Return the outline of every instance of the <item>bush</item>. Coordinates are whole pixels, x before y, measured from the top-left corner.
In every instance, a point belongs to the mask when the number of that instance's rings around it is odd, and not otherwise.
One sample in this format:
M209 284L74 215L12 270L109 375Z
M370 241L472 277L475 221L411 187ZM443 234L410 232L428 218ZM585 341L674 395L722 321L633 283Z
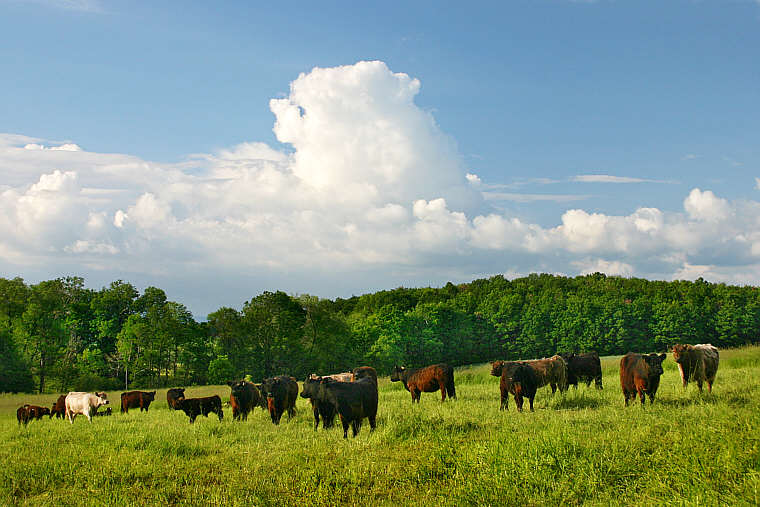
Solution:
M233 365L226 355L222 355L210 362L208 369L208 380L210 384L216 385L225 383L233 378L235 374L234 366Z

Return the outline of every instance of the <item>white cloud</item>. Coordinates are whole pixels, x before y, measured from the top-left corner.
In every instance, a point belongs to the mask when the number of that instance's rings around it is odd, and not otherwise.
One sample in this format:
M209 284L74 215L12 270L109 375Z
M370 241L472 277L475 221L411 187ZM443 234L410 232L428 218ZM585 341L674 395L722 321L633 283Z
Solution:
M453 141L440 130L431 115L413 103L421 84L410 76L391 72L383 62L361 62L356 65L311 71L296 78L287 97L271 101L277 138L293 149L280 150L259 142L244 143L209 154L194 154L179 164L157 164L128 155L46 149L73 144L15 135L0 135L0 232L0 269L10 275L34 272L46 277L74 274L145 280L156 285L186 287L189 279L207 280L196 299L207 298L205 311L225 304L236 305L264 288L313 293L329 297L403 285L424 285L467 280L500 272L527 273L538 271L573 274L600 271L610 274L668 279L705 273L717 281L760 282L760 203L753 201L732 202L696 188L683 200L684 212L676 213L643 206L629 214L615 215L572 208L556 218L555 227L542 227L521 216L512 216L487 207L492 200L571 202L588 197L579 195L498 193L465 167ZM540 177L532 182L557 183Z
M756 188L760 190L760 178L755 178L756 186ZM760 0L758 0L759 1L760 3Z
M663 180L646 179L631 177L626 177L598 174L593 174L589 175L578 175L573 178L573 181L584 183L669 183Z

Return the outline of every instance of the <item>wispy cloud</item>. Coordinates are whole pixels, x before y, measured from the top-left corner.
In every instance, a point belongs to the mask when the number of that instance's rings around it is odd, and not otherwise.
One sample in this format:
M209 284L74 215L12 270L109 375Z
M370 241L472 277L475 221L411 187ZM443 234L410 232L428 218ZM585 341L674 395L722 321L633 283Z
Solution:
M630 177L626 177L597 174L590 174L588 175L579 175L572 178L572 181L584 183L675 183L675 181L648 179Z
M483 195L487 201L509 201L526 203L525 202L547 201L560 202L571 202L585 200L590 198L590 195L555 194L532 194L512 193L490 192L484 192Z
M700 158L700 155L694 154L687 154L682 157L681 156L681 160L694 160Z

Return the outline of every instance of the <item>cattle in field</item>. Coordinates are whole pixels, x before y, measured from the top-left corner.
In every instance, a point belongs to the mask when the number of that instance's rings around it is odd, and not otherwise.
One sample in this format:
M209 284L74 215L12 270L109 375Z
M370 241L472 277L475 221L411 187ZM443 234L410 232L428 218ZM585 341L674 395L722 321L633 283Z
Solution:
M500 409L508 410L508 398L510 393L513 395L518 412L522 412L523 402L523 397L528 398L531 412L535 411L533 405L537 389L537 381L534 369L524 363L518 362L505 365L501 372L500 379L500 386L501 404Z
M167 399L167 403L170 408L174 410L181 410L179 401L185 398L184 391L186 390L183 388L172 388L167 390L167 394L166 395Z
M227 384L231 387L230 401L230 405L232 409L233 416L233 420L247 420L248 414L257 406L261 406L262 395L258 388L253 383L243 380L238 381L228 381Z
M572 385L577 389L579 381L583 381L589 388L591 381L594 381L596 389L602 389L602 374L600 358L597 352L591 352L584 354L577 354L573 353L567 354L562 354L561 357L566 361L567 367L567 384Z
M217 394L209 397L195 398L182 398L177 401L178 406L178 410L182 410L190 419L192 425L199 414L207 418L209 413L216 413L220 422L223 420L223 412L221 399Z
M111 407L105 407L107 408L103 411L97 411L92 414L94 416L99 416L97 417L106 416L110 416L112 415L112 411Z
M17 409L17 418L19 427L22 423L26 426L30 419L29 413L28 409L30 405L26 404Z
M121 393L121 413L128 413L129 408L139 408L141 412L144 411L148 411L150 404L155 400L156 391L148 392L136 391L127 392Z
M377 371L373 367L367 366L359 367L353 369L352 374L352 381L358 380L362 378L371 378L377 385Z
M410 369L400 366L395 366L391 372L390 379L392 382L401 381L406 389L411 394L412 402L419 402L421 392L434 392L440 389L443 403L448 393L450 398L456 399L456 394L454 380L453 367L442 363L421 368Z
M378 403L378 393L377 386L371 378L365 378L352 382L336 382L329 378L320 380L321 385L320 400L328 402L333 405L341 420L344 432L344 438L347 438L349 425L355 438L359 432L364 418L368 419L372 432L376 427L376 419Z
M66 395L60 395L58 399L52 405L51 409L50 418L54 415L58 418L65 419L65 401Z
M553 395L558 388L562 392L567 391L567 369L565 361L558 354L549 358L535 360L519 361L533 369L535 374L537 387L538 388L550 385L552 390ZM511 362L499 361L492 362L492 370L491 375L500 376L502 367Z
M45 415L50 415L50 410L48 407L44 407L33 405L29 405L27 409L29 414L29 420L34 419L39 420Z
M286 410L288 413L288 420L294 416L296 412L295 407L296 400L298 396L298 385L294 378L286 375L276 377L264 379L262 387L267 397L267 407L272 421L275 425L279 424L282 415Z
M715 378L719 363L719 354L718 349L710 344L700 344L696 345L680 344L675 344L672 349L674 359L678 365L682 381L683 387L686 388L689 381L696 381L700 392L702 392L703 382L707 382L709 392L711 392Z
M65 414L71 425L76 415L81 414L87 418L90 423L92 422L91 418L93 413L97 412L98 407L109 404L107 399L92 393L82 392L70 392L66 395L65 402Z
M621 386L625 400L626 407L630 399L635 399L637 392L643 407L645 403L645 396L648 395L652 404L660 382L660 378L663 373L662 362L667 358L666 354L641 354L629 352L621 358L620 365L620 376Z
M329 401L326 398L322 381L322 377L316 377L312 375L306 378L304 382L302 391L300 395L301 397L309 399L312 408L314 419L314 429L317 431L321 417L324 430L334 426L334 419L336 414L336 410L333 404Z

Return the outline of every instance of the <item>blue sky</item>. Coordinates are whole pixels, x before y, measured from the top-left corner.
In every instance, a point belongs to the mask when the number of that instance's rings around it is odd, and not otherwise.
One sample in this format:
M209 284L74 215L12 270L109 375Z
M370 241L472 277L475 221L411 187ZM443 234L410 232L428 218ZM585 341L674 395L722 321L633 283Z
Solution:
M437 285L501 273L514 277L538 270L574 275L592 270L662 279L703 277L731 283L760 283L760 141L760 1L533 1L481 3L385 2L376 6L339 2L253 5L249 2L114 2L87 0L0 0L0 97L0 228L9 240L0 245L0 269L31 281L77 273L95 287L117 278L161 286L201 317L223 304L234 306L266 289L337 297L397 286ZM280 117L269 100L280 99ZM72 150L49 150L68 143Z

